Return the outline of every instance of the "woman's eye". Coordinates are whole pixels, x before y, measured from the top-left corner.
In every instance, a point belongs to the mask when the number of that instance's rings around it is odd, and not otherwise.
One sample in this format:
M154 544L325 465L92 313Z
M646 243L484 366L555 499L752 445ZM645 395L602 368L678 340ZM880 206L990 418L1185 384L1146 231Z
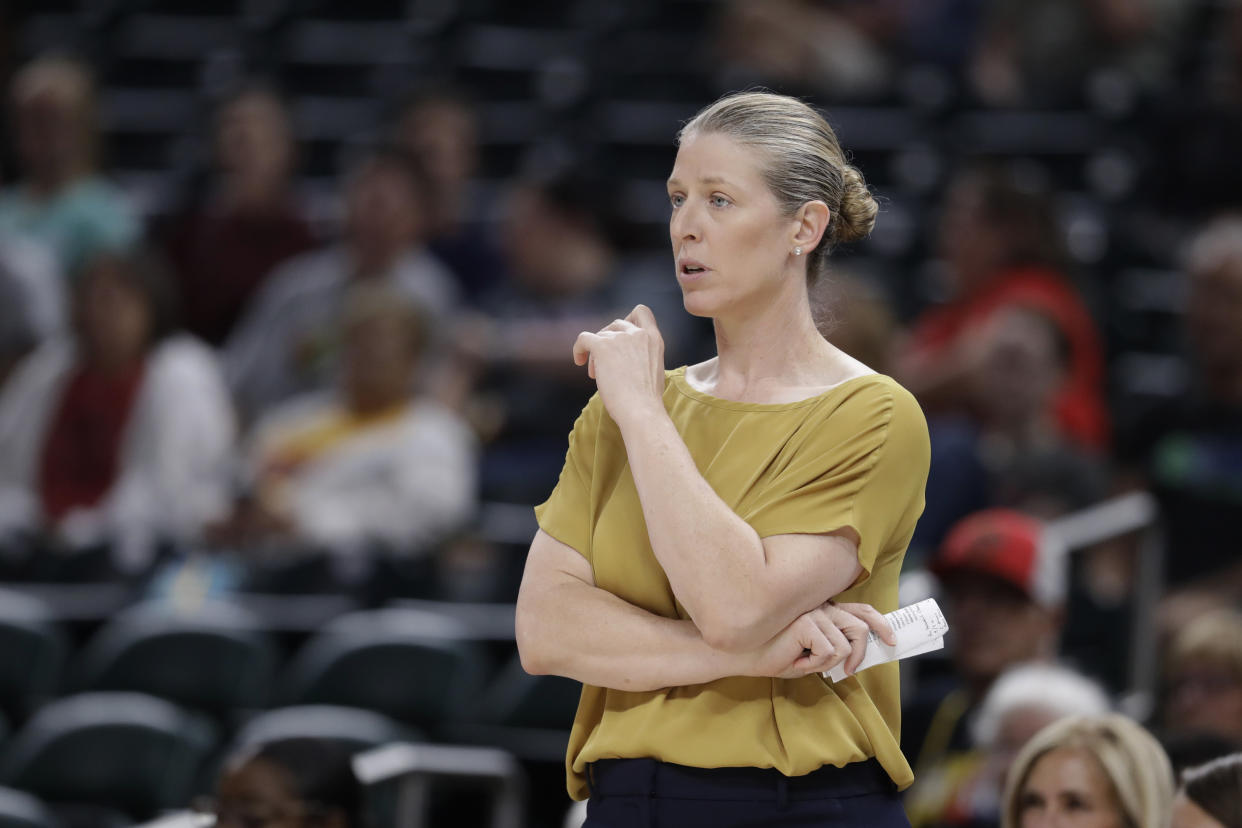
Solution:
M725 197L717 195L711 197L710 202L714 207L724 207L728 206L730 202Z
M670 195L670 202L672 207L676 208L681 206L684 202L684 196L678 194Z

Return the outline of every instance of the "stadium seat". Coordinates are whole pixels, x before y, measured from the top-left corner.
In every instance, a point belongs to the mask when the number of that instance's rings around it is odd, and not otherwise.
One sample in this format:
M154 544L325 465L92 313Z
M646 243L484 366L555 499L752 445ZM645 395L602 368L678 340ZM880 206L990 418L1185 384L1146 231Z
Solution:
M0 788L0 828L54 828L56 824L53 816L43 803L28 793L7 788Z
M218 717L236 709L261 708L268 703L276 660L275 647L256 618L234 606L222 603L208 603L192 612L177 612L162 604L139 605L124 612L96 633L79 660L81 690L115 690L147 693Z
M269 710L255 716L239 729L234 740L234 747L238 748L291 738L317 738L353 744L361 750L396 741L419 741L422 737L417 731L374 711L331 705L300 705Z
M287 679L287 697L291 703L344 705L376 711L435 733L443 724L459 719L482 687L487 654L465 626L450 618L417 610L391 608L351 613L336 620L303 647L290 667Z
M6 748L0 765L0 782L35 794L48 803L87 804L119 809L134 818L148 818L160 810L183 805L191 795L199 768L215 740L212 725L164 700L140 693L82 693L45 704L21 729Z
M56 692L66 652L66 644L61 630L55 625L50 608L38 599L14 590L0 589L0 712L16 722L21 720L42 701Z

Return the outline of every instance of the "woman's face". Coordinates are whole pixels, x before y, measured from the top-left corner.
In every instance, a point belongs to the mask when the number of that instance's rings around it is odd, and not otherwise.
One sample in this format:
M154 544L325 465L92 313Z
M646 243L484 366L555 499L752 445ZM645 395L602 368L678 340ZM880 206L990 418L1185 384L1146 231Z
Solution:
M1225 828L1225 826L1201 808L1181 791L1173 801L1171 828Z
M78 318L79 334L88 353L110 362L124 361L134 358L145 350L151 335L151 314L146 299L118 269L121 265L110 260L101 260L92 266L83 274L78 297Z
M1034 764L1018 794L1018 823L1021 828L1122 828L1126 821L1112 785L1095 759L1081 748L1058 748L1045 754Z
M671 203L670 233L677 274L686 310L694 315L717 318L760 310L778 295L793 295L794 290L805 290L804 268L797 266L793 251L799 219L782 214L775 196L763 179L760 159L755 151L729 137L714 132L688 136L681 145L667 186Z
M291 167L293 150L291 135L284 111L277 100L262 92L254 92L240 97L226 105L219 114L216 139L218 163L222 169L235 174L268 178L285 176Z
M217 817L216 826L222 828L291 828L303 824L304 808L294 791L287 772L280 766L262 759L253 759L225 774L219 781L216 802Z

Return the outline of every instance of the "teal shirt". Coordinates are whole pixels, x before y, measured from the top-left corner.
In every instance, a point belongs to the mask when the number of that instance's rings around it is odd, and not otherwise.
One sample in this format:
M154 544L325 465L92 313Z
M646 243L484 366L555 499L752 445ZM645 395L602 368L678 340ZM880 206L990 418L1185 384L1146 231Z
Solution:
M49 199L33 199L24 187L11 187L0 193L0 230L28 237L43 244L56 253L67 276L74 277L91 258L100 253L124 249L136 243L140 235L140 225L126 197L119 188L99 177L83 178Z

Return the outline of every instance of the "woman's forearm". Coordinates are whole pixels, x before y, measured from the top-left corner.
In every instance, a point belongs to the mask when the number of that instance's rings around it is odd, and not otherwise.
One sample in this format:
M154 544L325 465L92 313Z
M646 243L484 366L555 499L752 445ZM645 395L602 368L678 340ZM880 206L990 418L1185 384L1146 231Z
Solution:
M524 583L517 605L517 643L523 667L530 673L562 675L591 685L629 691L651 691L673 686L693 685L747 672L743 657L708 647L693 622L660 616L643 610L602 589L568 576L531 585Z
M622 427L622 433L653 550L677 596L709 644L731 650L748 649L773 637L792 620L830 598L832 594L808 593L800 603L790 604L786 596L774 594L764 544L758 534L721 499L702 476L670 418L662 414L646 418L641 427Z

